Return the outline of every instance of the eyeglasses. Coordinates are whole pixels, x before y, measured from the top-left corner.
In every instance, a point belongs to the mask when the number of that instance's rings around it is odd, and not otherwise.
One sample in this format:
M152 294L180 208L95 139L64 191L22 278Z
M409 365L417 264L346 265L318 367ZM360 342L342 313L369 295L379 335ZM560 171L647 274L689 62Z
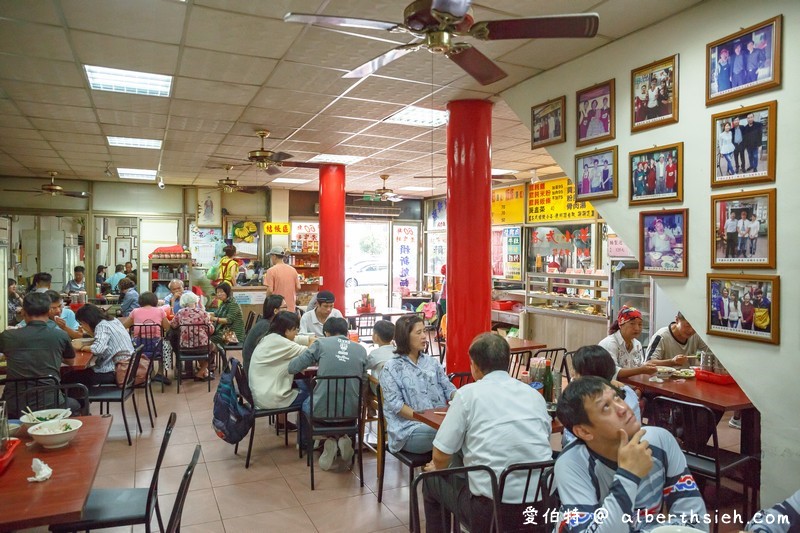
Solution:
M279 309L288 309L288 305L284 304L284 305L279 306Z

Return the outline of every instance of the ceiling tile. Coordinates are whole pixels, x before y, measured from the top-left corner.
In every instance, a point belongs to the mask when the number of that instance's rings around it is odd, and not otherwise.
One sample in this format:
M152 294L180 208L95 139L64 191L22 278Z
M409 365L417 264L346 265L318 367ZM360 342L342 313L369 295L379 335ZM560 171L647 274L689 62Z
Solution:
M96 122L96 117L93 110L89 107L84 107L28 102L20 101L18 104L20 110L28 116L33 117L48 118L74 121L85 122Z
M195 0L195 5L199 5L243 13L279 19L283 18L284 14L290 11L308 13L314 13L322 4L327 3L323 0L271 0L267 2L254 2L251 0Z
M340 70L334 70L286 61L281 61L266 84L270 87L309 92L319 93L337 96L344 93L348 88L358 83L357 80L341 78L344 72Z
M108 124L102 124L103 142L107 144L106 136L154 139L163 140L165 133L165 128L154 128L130 125Z
M353 118L334 117L323 115L317 115L308 125L309 128L325 131L341 132L348 133L358 133L378 122L367 120L361 120Z
M97 145L107 146L107 141L105 136L97 135L84 134L73 132L49 131L42 131L41 133L43 138L52 142L69 142L73 143Z
M178 73L182 76L193 78L222 81L247 85L262 85L278 63L275 59L257 57L185 47L182 55Z
M29 57L6 55L0 55L0 79L8 79L58 85L63 85L75 87L84 87L84 79L83 72L74 62L60 61Z
M109 153L107 146L101 145L84 144L69 142L50 142L51 146L56 150L60 152L66 152L95 153L108 155Z
M161 74L173 75L176 70L179 51L180 46L149 41L132 39L109 35L79 31L73 31L71 35L77 57L85 64Z
M213 133L189 131L170 129L170 132L168 140L171 141L212 144L217 145L222 142L225 136L223 133Z
M672 0L668 3L653 1L646 2L646 9L640 0L616 0L602 3L593 9L600 15L600 21L599 34L616 39L624 36L643 27L647 27L659 22L677 12L688 9L702 0ZM636 12L636 16L630 15Z
M117 93L108 91L92 91L91 96L95 106L100 109L112 110L129 112L155 114L168 114L170 109L170 98Z
M403 109L403 105L378 102L348 98L342 98L337 100L334 104L324 110L324 115L332 115L342 117L346 117L361 118L375 120L382 120Z
M301 126L313 118L313 115L309 114L252 107L248 107L241 116L241 120L253 124L259 124L259 128L253 129L265 128L271 130L275 130L278 137L277 128L296 128Z
M252 99L260 87L250 85L242 85L226 82L202 80L181 77L176 79L173 91L176 98L206 102L247 105Z
M23 20L47 24L58 25L61 21L55 6L51 0L4 0L2 3L2 16L10 19Z
M68 61L73 60L70 46L63 28L54 26L17 21L0 18L0 48L6 53Z
M160 0L139 0L132 2L125 0L60 0L64 15L70 28L130 38L177 44L181 42L181 38L187 7L186 3Z
M553 68L572 59L583 55L610 42L608 38L599 35L590 39L539 39L530 41L511 52L500 57L501 62L519 65L542 70Z
M194 118L170 115L169 126L171 131L174 130L181 131L181 130L197 132L220 133L225 133L229 132L234 123L233 121L226 121Z
M0 143L8 139L18 139L23 141L30 140L44 140L44 138L40 132L32 129L25 129L4 127L0 127ZM0 124L4 124L0 118Z
M176 115L185 117L232 121L236 121L241 115L244 110L244 106L215 103L200 103L187 100L183 100L173 99L170 111L171 115Z
M304 64L321 66L349 71L358 67L375 57L397 46L411 41L410 36L391 35L387 33L385 38L394 42L390 43L363 38L337 31L331 31L320 27L309 26L303 34L301 39L292 44L285 56L286 60Z
M382 78L378 76L370 76L346 95L349 97L400 104L409 104L430 95L430 85L422 83L415 83L392 79Z
M9 97L19 101L37 102L42 103L89 107L91 102L84 88L56 86L8 80L4 80L1 85Z
M127 126L133 126L149 128L166 128L167 116L159 114L139 113L102 109L98 109L97 113L100 123Z

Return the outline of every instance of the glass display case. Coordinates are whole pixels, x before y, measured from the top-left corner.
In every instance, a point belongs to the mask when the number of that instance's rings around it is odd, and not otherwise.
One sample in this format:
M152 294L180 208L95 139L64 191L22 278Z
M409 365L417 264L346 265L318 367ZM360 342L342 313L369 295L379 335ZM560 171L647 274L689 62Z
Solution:
M604 273L542 272L529 272L526 278L525 293L526 311L537 314L566 315L589 320L604 322L608 321L608 276Z
M642 313L643 327L639 339L644 348L648 345L652 330L652 277L640 275L638 261L630 259L612 259L611 264L611 271L609 277L609 295L610 299L609 316L611 321L615 320L620 308L625 305L639 309Z

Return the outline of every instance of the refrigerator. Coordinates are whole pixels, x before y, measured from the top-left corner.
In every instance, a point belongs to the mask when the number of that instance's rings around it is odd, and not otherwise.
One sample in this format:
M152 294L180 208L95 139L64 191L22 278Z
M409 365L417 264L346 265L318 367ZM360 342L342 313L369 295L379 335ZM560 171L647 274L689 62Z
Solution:
M609 306L610 310L609 319L611 323L615 320L621 307L625 305L639 309L643 318L643 327L639 340L644 348L648 346L650 337L657 327L654 322L653 293L654 284L650 276L642 276L639 272L639 264L637 260L628 258L612 258L610 260L609 289Z

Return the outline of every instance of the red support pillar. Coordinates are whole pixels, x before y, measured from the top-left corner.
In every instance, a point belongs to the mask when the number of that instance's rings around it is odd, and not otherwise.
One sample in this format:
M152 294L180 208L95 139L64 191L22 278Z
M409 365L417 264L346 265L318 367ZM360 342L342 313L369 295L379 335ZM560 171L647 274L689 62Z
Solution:
M491 119L492 103L484 100L460 100L448 102L449 118L447 129L447 317L448 327L447 350L447 373L469 371L469 346L476 335L490 330L491 326Z
M335 295L335 307L344 314L346 306L344 300L345 295L344 278L345 228L345 166L336 164L325 164L320 167L319 174L320 187L319 196L320 244L320 275L323 280L319 290L329 290Z

